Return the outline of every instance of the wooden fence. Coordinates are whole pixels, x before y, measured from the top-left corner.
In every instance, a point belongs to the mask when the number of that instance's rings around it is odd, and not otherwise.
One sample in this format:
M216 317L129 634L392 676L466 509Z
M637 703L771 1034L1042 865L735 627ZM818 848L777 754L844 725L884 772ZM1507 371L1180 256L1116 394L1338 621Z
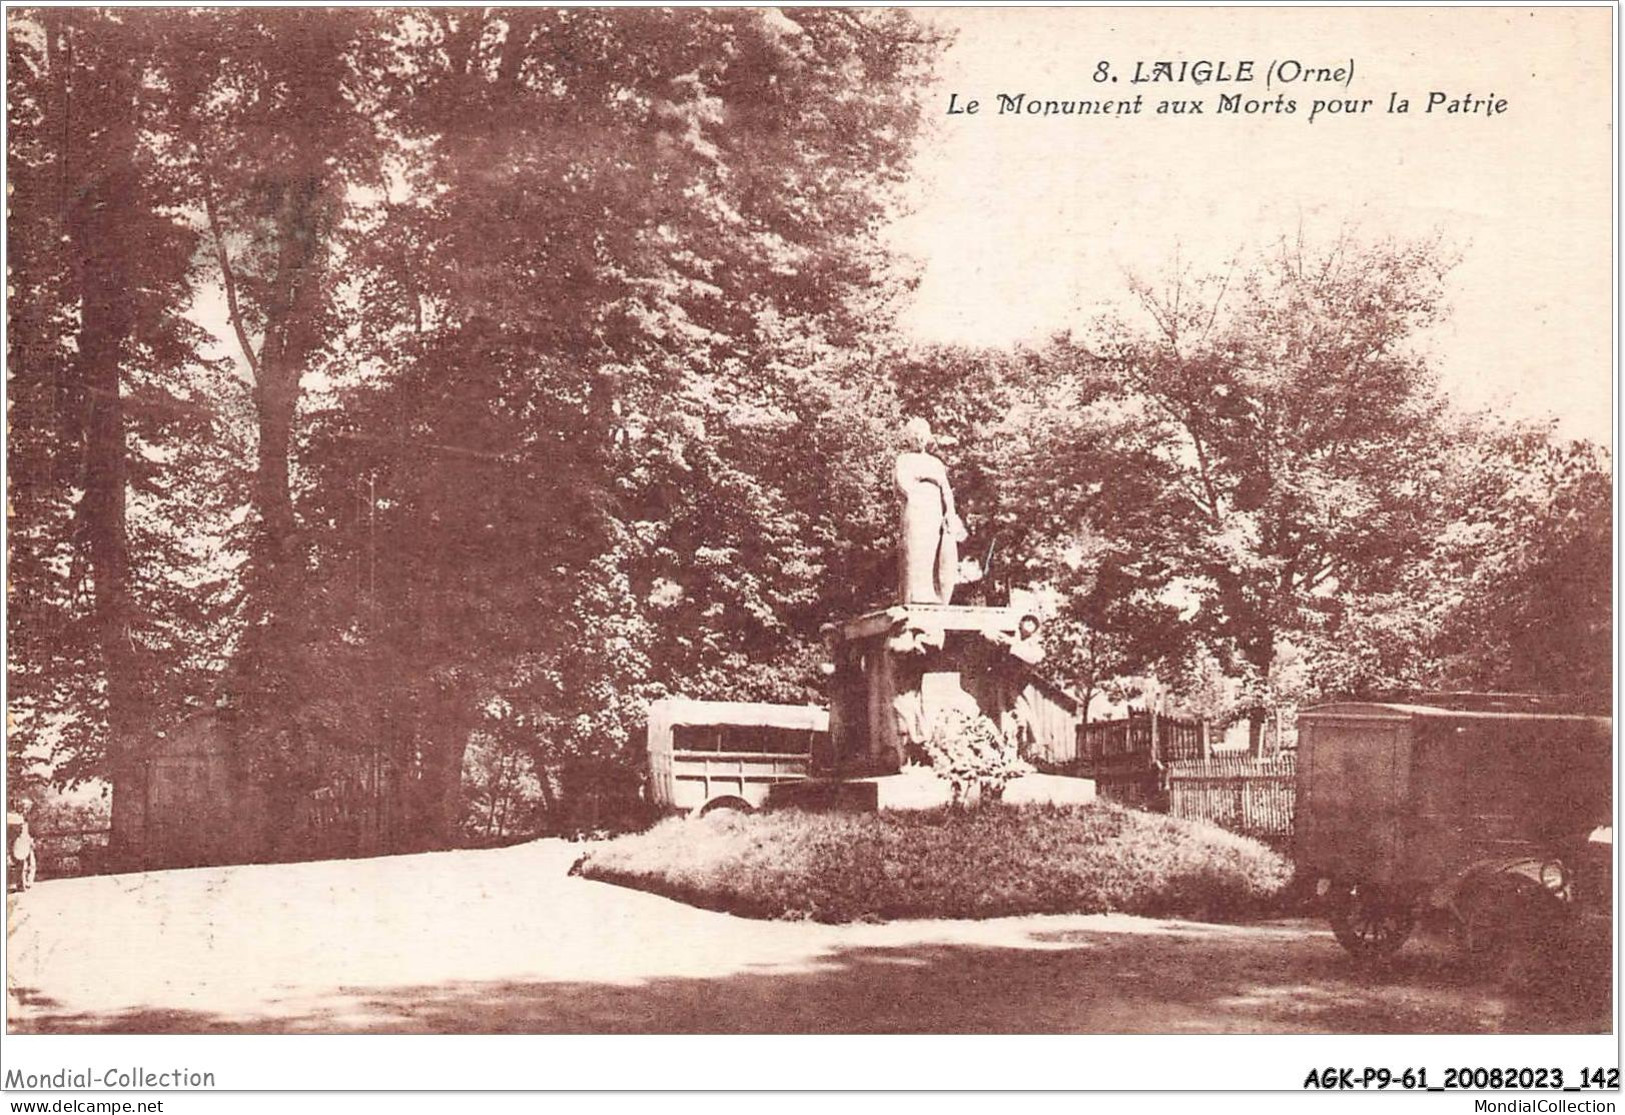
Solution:
M1078 762L1084 774L1137 767L1148 768L1155 764L1203 759L1207 753L1207 729L1201 721L1182 719L1158 713L1132 713L1125 719L1082 724L1078 729Z
M1131 716L1127 719L1081 724L1078 729L1078 759L1084 762L1098 762L1134 755L1149 755L1151 750L1151 716Z
M1169 813L1175 816L1206 821L1236 832L1265 839L1284 840L1292 834L1295 799L1295 752L1287 751L1263 759L1232 757L1171 764L1166 772Z

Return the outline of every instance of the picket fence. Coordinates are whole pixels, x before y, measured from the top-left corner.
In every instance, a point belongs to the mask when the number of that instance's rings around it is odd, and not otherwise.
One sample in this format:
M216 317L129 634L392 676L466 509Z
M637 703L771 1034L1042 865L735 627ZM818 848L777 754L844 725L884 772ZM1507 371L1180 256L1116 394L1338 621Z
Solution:
M1175 816L1206 821L1236 832L1265 839L1284 840L1292 835L1295 803L1295 752L1285 751L1266 758L1228 757L1169 764L1166 773L1168 812Z

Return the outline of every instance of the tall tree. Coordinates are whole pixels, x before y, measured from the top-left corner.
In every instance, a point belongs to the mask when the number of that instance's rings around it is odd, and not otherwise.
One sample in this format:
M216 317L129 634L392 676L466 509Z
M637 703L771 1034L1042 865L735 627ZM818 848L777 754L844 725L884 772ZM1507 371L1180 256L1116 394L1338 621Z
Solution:
M1450 480L1451 522L1426 570L1433 590L1421 598L1434 602L1434 677L1452 688L1531 691L1606 699L1612 688L1612 482L1608 452L1590 443L1565 441L1544 427L1488 426L1462 444Z
M564 752L620 753L649 693L682 684L795 694L814 676L793 635L811 616L829 518L807 476L774 471L839 442L822 419L851 394L834 383L832 351L871 335L872 296L887 263L874 238L907 158L918 111L913 87L932 45L903 14L877 12L450 10L415 13L370 74L369 113L400 141L394 186L356 256L363 328L319 464L323 477L374 477L365 520L340 515L344 486L318 481L312 493L392 556L373 582L374 647L396 664L391 748L419 785L416 828L426 842L448 838L465 744L485 695L497 688ZM358 535L323 542L335 570L363 549Z
M356 53L364 50L376 21L365 12L320 11L234 12L168 12L161 23L163 76L177 109L172 147L176 169L188 177L189 201L201 217L237 354L252 386L256 437L253 498L256 526L251 558L249 623L271 641L298 599L303 565L291 477L296 447L296 420L304 381L320 370L340 327L338 263L355 193L379 187L381 154L370 121L355 108Z
M145 726L143 673L132 631L127 503L126 437L120 370L135 318L132 255L139 243L135 224L141 217L135 162L138 73L134 62L105 37L65 27L63 49L74 57L77 72L68 74L68 94L87 123L73 145L80 162L64 224L67 245L76 266L79 325L76 336L75 387L82 400L83 492L79 517L94 590L94 607L108 709L109 774L114 788L110 852L115 859L127 859L138 836L132 801L140 734Z
M329 366L344 325L341 271L346 236L363 197L380 186L382 148L370 119L357 109L354 85L384 18L364 11L178 11L148 17L161 42L151 57L171 108L165 156L186 187L185 204L204 234L204 253L251 399L249 433L252 456L246 566L239 572L241 633L232 652L229 710L249 769L269 796L272 834L287 832L299 796L323 782L319 754L333 735L322 728L349 715L316 697L323 672L350 676L311 648L324 626L321 603L309 597L308 548L296 510L301 405L308 384Z
M197 695L196 658L172 659L159 650L201 641L173 580L199 571L184 559L157 568L158 551L179 539L161 520L183 492L176 463L199 464L202 457L187 446L214 421L192 395L212 371L196 354L201 333L184 318L193 237L174 211L177 189L157 157L156 131L163 109L148 78L152 43L141 24L112 11L45 10L9 23L12 120L10 229L15 247L12 340L13 659L14 708L24 716L21 746L55 748L59 778L106 777L112 784L112 855L122 862L139 846L145 742L178 703Z
M1282 638L1335 638L1358 602L1392 590L1426 548L1437 522L1441 403L1415 339L1438 316L1440 283L1447 266L1435 244L1420 243L1360 245L1346 235L1324 252L1287 240L1257 266L1237 266L1226 276L1201 281L1176 271L1162 287L1135 284L1145 326L1110 321L1088 351L1088 360L1119 385L1124 404L1142 407L1157 431L1156 451L1173 484L1184 521L1161 520L1179 541L1177 565L1168 571L1195 610L1192 622L1250 688L1255 742L1269 703L1271 670Z

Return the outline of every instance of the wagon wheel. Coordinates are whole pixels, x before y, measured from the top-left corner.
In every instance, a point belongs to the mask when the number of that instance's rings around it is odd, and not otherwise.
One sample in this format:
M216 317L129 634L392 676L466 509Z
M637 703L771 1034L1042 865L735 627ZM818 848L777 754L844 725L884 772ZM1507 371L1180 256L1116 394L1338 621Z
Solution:
M1334 904L1329 917L1334 936L1343 947L1356 956L1374 958L1389 956L1403 945L1414 927L1415 915L1410 903L1394 899L1374 887L1356 885L1348 888Z
M720 812L741 815L753 813L755 809L749 802L742 798L730 795L714 798L704 804L698 811L697 816L704 817Z
M1513 970L1519 960L1534 961L1533 953L1559 944L1558 932L1564 924L1563 910L1557 900L1532 882L1503 877L1483 881L1469 888L1456 902L1455 941L1476 969L1509 977L1518 974Z

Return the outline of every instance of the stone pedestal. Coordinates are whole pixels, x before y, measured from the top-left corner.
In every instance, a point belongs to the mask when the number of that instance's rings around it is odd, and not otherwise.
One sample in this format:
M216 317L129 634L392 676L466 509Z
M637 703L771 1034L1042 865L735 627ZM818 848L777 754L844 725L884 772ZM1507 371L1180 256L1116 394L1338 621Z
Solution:
M939 715L954 709L975 709L1008 731L1029 711L1036 680L1029 665L1011 653L1021 613L1011 608L913 603L874 612L824 628L833 662L829 738L823 754L813 755L814 771L843 779L895 773L905 764L910 744L919 742Z

